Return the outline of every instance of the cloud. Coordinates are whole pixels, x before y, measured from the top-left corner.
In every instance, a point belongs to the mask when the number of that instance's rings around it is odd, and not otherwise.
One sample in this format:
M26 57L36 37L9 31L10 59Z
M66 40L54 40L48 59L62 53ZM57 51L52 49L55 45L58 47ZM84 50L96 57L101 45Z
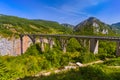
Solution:
M87 17L92 15L89 14L84 12L83 10L88 7L93 6L95 6L103 2L107 1L109 0L69 0L65 2L61 5L55 7L51 6L47 6L47 8L48 8L55 11L60 13L65 14L72 16L77 16L75 17L79 16L82 16Z
M60 9L64 11L69 11L67 12L71 11L69 12L74 11L81 11L88 7L93 6L95 6L99 4L100 3L107 1L108 0L73 0L71 1L71 0L65 3L61 6L60 5Z

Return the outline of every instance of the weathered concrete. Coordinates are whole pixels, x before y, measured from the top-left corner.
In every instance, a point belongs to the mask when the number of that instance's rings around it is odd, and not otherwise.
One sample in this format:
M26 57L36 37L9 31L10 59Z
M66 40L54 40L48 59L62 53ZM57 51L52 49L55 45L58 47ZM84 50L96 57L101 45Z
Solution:
M99 53L98 52L98 43L99 41L95 39L90 39L90 52L91 52L95 54Z
M40 38L41 50L43 53L45 51L44 42L44 41L43 37L40 37Z
M26 52L27 49L29 48L32 43L33 45L33 41L27 36L24 36L23 39L23 53Z
M20 45L21 50L21 54L24 54L22 53L26 52L26 51L30 46L32 42L34 44L35 43L29 36L25 36L21 35L20 38L20 43L21 47Z
M117 41L116 53L116 56L120 56L120 41Z

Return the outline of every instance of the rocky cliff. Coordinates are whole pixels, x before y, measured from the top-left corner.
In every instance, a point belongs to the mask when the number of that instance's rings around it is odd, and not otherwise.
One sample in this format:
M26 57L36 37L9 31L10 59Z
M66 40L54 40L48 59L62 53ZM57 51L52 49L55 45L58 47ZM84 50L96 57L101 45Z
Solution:
M14 38L10 39L6 38L0 38L0 55L9 55L14 56L22 54L21 53L21 43L20 39L16 39ZM23 39L23 44L24 44L23 48L23 52L25 52L28 48L29 46L30 48L30 45L32 42L30 38L26 36L24 36Z

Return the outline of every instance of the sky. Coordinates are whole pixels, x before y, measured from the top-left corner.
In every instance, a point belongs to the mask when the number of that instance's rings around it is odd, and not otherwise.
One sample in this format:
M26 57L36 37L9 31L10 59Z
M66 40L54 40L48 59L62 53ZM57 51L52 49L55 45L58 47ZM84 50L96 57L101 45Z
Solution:
M108 24L117 23L115 22L120 22L120 0L0 0L0 14L11 15L25 18L32 19L42 19L47 20L56 21L60 23L67 23L71 24L76 25L82 21L90 17L95 17Z

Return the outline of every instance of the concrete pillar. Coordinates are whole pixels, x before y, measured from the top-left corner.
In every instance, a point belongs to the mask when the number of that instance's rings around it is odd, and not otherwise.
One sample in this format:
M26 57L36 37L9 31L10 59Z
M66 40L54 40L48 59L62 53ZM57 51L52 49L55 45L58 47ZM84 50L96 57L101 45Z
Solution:
M44 41L42 37L40 39L41 47L41 51L44 52L45 50L44 45Z
M64 54L65 52L66 54L66 48L68 40L64 39L61 39L61 46Z
M21 48L20 46L21 50L21 56L23 53L23 35L20 35L20 42Z
M52 38L48 38L49 48L51 51L53 47L53 39Z
M99 41L95 39L90 39L90 52L91 52L95 54L99 53L98 52L98 47Z
M66 45L68 44L65 43L62 48L63 49L63 53L66 53Z
M83 39L83 47L86 47L86 41L87 40Z
M116 52L116 56L120 56L120 41L117 42Z

